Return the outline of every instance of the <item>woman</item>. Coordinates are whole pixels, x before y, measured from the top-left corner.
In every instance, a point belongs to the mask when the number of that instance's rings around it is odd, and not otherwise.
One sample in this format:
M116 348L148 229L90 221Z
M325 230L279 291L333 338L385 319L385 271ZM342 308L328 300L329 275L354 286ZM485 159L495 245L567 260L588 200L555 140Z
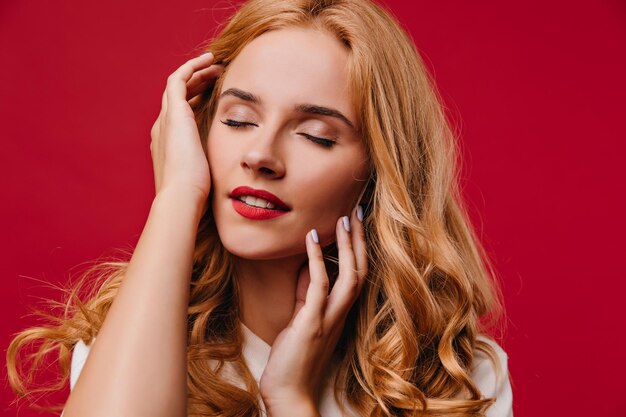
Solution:
M61 362L66 364L72 348L72 390L64 409L64 417L90 415L223 416L325 416L442 415L512 416L505 352L483 332L485 319L496 317L500 306L488 262L464 212L457 185L455 143L437 97L411 39L382 8L362 0L252 0L243 5L202 55L185 63L168 78L160 114L151 131L156 194L146 225L129 263L105 264L106 282L86 304L79 303L56 327L29 329L16 336L8 351L9 379L17 392L25 392L14 364L18 348L39 337L59 345Z

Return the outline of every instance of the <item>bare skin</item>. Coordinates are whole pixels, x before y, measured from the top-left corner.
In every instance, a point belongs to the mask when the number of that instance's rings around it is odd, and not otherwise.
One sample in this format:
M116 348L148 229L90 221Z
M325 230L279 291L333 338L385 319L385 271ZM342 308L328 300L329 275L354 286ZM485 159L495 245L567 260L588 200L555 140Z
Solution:
M261 393L270 416L317 416L316 400L322 377L320 373L331 358L349 310L357 298L367 272L367 258L362 226L355 205L368 175L365 149L354 128L357 123L347 90L347 51L331 35L311 29L288 28L265 34L251 42L230 65L221 89L236 88L249 91L261 98L263 104L253 106L237 97L221 97L209 138L208 155L203 155L199 136L189 103L222 73L210 53L190 60L169 76L160 114L153 127L151 148L155 178L156 195L144 229L121 286L64 411L64 417L89 415L186 416L186 321L193 248L199 220L209 197L223 245L238 257L238 279L242 289L242 321L273 347L261 381ZM290 205L290 213L265 222L248 220L233 211L228 193L235 187L243 185L270 190ZM329 279L321 255L321 247L337 239L339 245L339 275L329 296ZM351 124L331 116L293 111L294 106L305 103L339 110ZM243 130L222 122L237 117L249 123ZM312 137L332 138L335 144L328 149ZM320 244L313 239L315 227Z
M170 76L164 93L161 112L153 127L151 148L155 177L156 194L147 221L121 285L76 384L67 401L63 413L64 417L81 416L186 416L187 397L186 342L187 310L194 243L198 225L210 187L207 181L209 172L187 98L188 92L198 91L222 71L218 66L209 67L214 59L211 54L189 60Z
M254 100L234 94L222 95L212 122L208 140L208 155L213 181L212 207L221 241L228 250L237 256L237 280L241 290L242 321L256 334L272 346L272 352L261 381L261 388L266 404L288 403L292 396L314 402L321 380L319 372L330 358L342 329L345 316L358 294L367 262L362 226L357 218L355 205L369 173L364 144L356 131L357 119L348 89L348 52L334 36L314 29L287 28L269 32L255 39L230 63L222 84L222 92L236 89L254 96ZM291 206L291 212L275 219L262 221L246 219L233 210L229 192L240 185L269 190ZM327 305L328 279L320 254L320 246L307 237L311 228L316 228L322 246L338 240L340 253L340 274ZM301 104L314 104L339 111L345 118L295 111ZM352 234L346 231L340 218L347 215L352 226ZM333 139L334 143L330 148L309 137ZM310 301L306 288L312 281ZM233 127L233 122L246 125Z

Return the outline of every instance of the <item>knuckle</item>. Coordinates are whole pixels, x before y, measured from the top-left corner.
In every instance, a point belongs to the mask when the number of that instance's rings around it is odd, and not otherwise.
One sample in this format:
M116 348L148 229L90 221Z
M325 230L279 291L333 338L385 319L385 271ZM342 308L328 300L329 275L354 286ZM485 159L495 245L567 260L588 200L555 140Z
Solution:
M367 268L364 268L360 270L359 269L358 277L360 280L364 280L367 277L368 273Z
M307 328L308 336L314 339L315 339L323 337L324 333L323 324L322 325L322 320L313 320Z
M365 250L362 256L362 268L360 268L361 272L363 275L364 276L368 274L369 272L369 263L370 261L367 250Z
M154 123L150 131L150 135L153 140L157 138L159 134L159 130L158 121Z
M177 74L178 73L174 72L167 77L166 88L166 89L171 88L172 84L174 84L177 80Z
M324 331L323 333L323 329L321 325L317 326L316 326L313 331L313 335L317 338L319 338L323 337Z
M330 287L329 280L327 279L320 279L318 283L319 286L321 290L326 291L327 294Z
M358 294L359 290L359 281L356 274L351 274L351 277L347 280L346 285L346 289L349 295L349 296L354 297Z
M357 275L359 281L364 281L368 274L368 272L367 264L366 263L363 267L358 270Z
M321 251L313 254L313 256L314 260L320 262L324 262L324 258L322 252L321 254Z
M169 111L165 113L164 118L164 122L168 127L171 123L175 122L175 118L176 119L172 111Z

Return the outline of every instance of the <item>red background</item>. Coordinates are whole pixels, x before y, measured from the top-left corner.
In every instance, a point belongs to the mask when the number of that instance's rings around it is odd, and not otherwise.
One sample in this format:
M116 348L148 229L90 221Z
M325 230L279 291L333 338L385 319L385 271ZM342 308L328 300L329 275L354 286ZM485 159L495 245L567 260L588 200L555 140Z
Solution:
M501 2L497 1L386 1L412 33L461 131L464 156L464 190L472 206L473 216L501 275L508 313L508 331L502 343L509 354L516 416L626 416L623 355L626 351L623 262L626 203L624 181L626 69L626 4L619 0ZM0 341L4 352L12 334L37 322L26 313L43 296L59 297L40 281L63 284L78 265L121 247L133 247L142 229L154 193L149 147L151 126L158 113L165 79L213 30L231 10L228 2L191 1L157 5L150 1L65 2L4 0L0 6L0 97L2 236ZM17 415L17 409L8 402L14 395L4 386L0 414ZM23 407L18 415L37 415ZM65 399L67 391L54 398Z

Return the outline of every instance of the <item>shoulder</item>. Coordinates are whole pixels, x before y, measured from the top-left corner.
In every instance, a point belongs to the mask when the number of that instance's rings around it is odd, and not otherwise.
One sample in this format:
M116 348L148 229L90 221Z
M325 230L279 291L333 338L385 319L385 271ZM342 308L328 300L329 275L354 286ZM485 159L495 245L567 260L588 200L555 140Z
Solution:
M484 335L479 335L477 340L491 347L495 353L498 364L485 352L479 348L475 350L474 359L470 375L485 398L495 398L496 402L490 406L486 413L486 417L512 417L512 392L508 369L508 355L494 340ZM85 363L91 348L96 339L94 337L89 345L80 340L75 344L72 354L70 377L70 389L73 389Z
M486 417L512 417L512 391L509 378L508 365L508 356L501 346L488 336L482 334L478 336L479 345L486 345L491 347L495 354L495 358L492 357L479 347L475 350L474 359L471 371L471 376L484 397L487 398L495 398L496 400L487 410Z

